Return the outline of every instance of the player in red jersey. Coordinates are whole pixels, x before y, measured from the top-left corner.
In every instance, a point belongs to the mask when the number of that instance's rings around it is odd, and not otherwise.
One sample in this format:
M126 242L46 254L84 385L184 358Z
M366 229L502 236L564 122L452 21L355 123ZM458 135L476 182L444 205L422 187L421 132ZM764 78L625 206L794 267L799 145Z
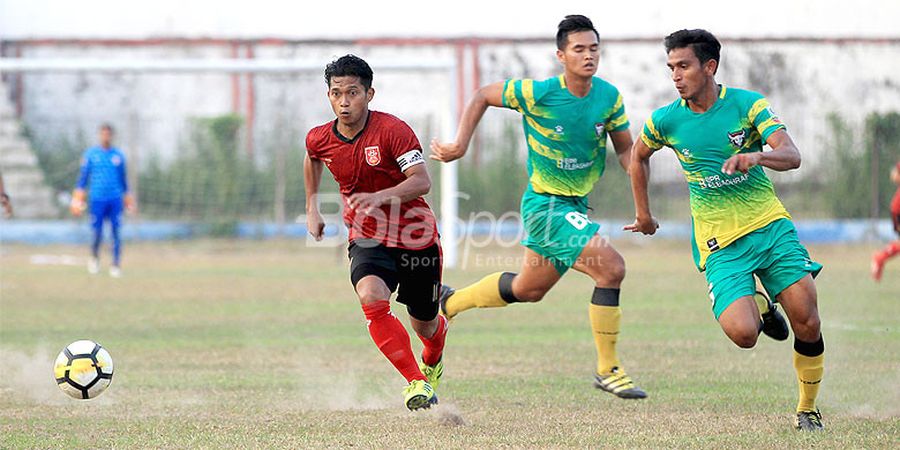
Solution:
M328 64L325 70L328 97L337 119L314 128L306 136L307 154L304 161L308 230L316 240L321 240L325 221L319 212L316 198L324 165L328 168L339 185L344 205L343 219L349 230L349 249L351 280L364 311L369 332L378 348L409 383L404 392L406 406L411 410L426 408L438 402L434 390L439 383L443 368L442 355L448 323L444 317L438 315L438 294L441 284L442 265L441 250L434 214L422 196L429 192L431 184L420 144L415 134L405 122L389 114L367 109L376 91L372 88L373 72L365 61L353 55L346 55ZM389 299L397 289L397 301L406 305L412 327L424 345L422 364L418 365L411 348L409 336L401 322L391 313Z
M872 276L875 281L880 281L884 267L887 260L900 253L900 239L893 241L881 250L875 253L872 258L871 270ZM892 170L890 175L891 179L898 187L892 200L890 208L894 231L900 235L900 162L898 162Z

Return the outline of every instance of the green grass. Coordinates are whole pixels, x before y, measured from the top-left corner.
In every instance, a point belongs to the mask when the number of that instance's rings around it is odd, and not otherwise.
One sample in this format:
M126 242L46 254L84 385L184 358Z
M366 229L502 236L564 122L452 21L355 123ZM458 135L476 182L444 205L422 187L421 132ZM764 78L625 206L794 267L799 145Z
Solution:
M84 254L82 247L3 247L0 264L0 448L97 447L228 447L485 448L489 447L668 448L897 448L900 443L900 261L891 262L880 285L868 280L868 257L874 247L824 246L811 248L812 256L826 265L818 284L826 347L826 375L819 397L828 432L815 436L799 435L791 427L796 391L790 345L763 338L755 349L742 351L728 341L711 316L703 277L693 269L687 246L643 239L644 244L618 243L629 268L622 299L624 310L620 354L628 370L651 395L646 401L622 401L590 387L595 355L586 313L592 282L576 272L566 276L541 304L466 312L454 322L449 336L440 406L425 413L409 413L402 405L403 380L373 347L351 288L342 251L306 248L302 242L243 242L217 241L127 246L124 279L88 275L82 266L32 265L31 254ZM70 400L53 385L51 365L65 344L80 338L96 339L110 350L117 368L111 388L97 400ZM459 287L488 272L515 267L486 264L486 257L519 255L517 249L470 255L466 270L447 270L446 282ZM394 303L396 313L405 318L405 311Z

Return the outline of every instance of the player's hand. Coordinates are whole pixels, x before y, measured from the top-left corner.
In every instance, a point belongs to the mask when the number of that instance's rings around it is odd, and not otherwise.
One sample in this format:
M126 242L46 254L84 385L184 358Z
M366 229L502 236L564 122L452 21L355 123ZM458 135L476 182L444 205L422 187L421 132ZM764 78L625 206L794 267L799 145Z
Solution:
M744 153L736 154L726 160L722 167L722 172L728 175L732 175L736 172L747 173L749 169L759 164L762 154L761 152L755 152L751 153Z
M465 155L467 149L455 142L441 143L436 138L431 141L430 145L431 153L430 158L442 162L450 162L458 159Z
M132 215L137 213L137 205L134 196L131 194L126 194L123 199L124 206L127 213L132 214Z
M72 198L70 204L70 213L75 217L80 217L86 208L86 192L82 189L75 189L72 194Z
M325 221L321 214L317 211L307 214L307 226L309 234L317 241L321 241L324 235Z
M347 202L349 207L353 210L369 215L377 208L384 204L386 200L384 196L377 192L373 193L356 193L349 196Z
M659 227L658 220L651 215L646 217L638 216L633 224L624 226L623 230L637 233L641 233L645 235L653 235Z

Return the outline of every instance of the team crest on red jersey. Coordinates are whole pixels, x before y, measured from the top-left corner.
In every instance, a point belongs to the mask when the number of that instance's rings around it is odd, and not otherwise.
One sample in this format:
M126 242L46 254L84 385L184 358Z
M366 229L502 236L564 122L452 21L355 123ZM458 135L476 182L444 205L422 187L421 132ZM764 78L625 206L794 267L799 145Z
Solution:
M366 162L371 166L376 166L381 163L381 159L380 150L378 146L372 146L364 148Z

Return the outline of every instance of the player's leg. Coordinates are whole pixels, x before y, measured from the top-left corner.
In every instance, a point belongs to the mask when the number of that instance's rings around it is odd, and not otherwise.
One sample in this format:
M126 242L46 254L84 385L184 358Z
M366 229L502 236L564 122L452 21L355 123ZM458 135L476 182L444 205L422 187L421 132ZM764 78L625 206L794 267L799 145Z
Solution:
M769 251L767 265L758 274L765 289L779 301L788 317L795 337L793 361L797 376L799 389L796 428L806 431L817 431L823 428L821 418L816 407L815 402L824 370L824 345L820 328L820 321L818 313L816 288L813 279L822 269L821 265L811 260L807 251L800 243L794 226L788 219L772 223L767 240L773 243Z
M595 233L584 247L574 265L574 269L591 277L595 285L589 309L589 316L597 353L597 366L595 376L595 386L623 398L646 398L646 393L635 385L634 381L626 374L617 354L617 341L620 330L621 312L619 301L621 284L625 276L625 261L607 239Z
M821 332L817 303L817 291L811 275L807 275L777 295L786 313L795 335L793 361L797 376L799 393L796 428L806 431L817 431L823 428L821 417L816 406L816 400L824 372L824 343Z
M88 265L88 270L91 274L95 274L99 272L99 251L102 241L103 225L106 213L106 203L99 201L91 201L89 207L91 222L92 233L91 256Z
M733 343L742 348L751 348L756 345L760 331L761 325L759 309L752 295L743 295L733 300L722 312L718 317L718 321L723 331ZM747 277L752 284L752 276L748 274Z
M122 199L111 201L110 203L108 215L111 227L112 247L112 264L110 268L110 275L114 277L121 277L121 250L120 227L120 221L123 208Z
M405 403L409 409L419 409L428 404L433 396L433 391L419 367L412 351L409 335L397 317L392 314L389 301L391 293L397 288L396 267L393 260L384 247L365 240L359 240L350 244L349 253L351 261L351 281L355 289L367 321L367 328L373 341L381 352L409 384L404 390Z
M711 254L706 262L705 273L714 314L722 329L732 342L742 348L753 348L767 323L763 316L768 316L769 329L765 332L774 338L781 340L786 325L774 305L764 295L757 295L756 281L753 274L772 264L771 258L772 234L773 223L744 236Z
M391 249L398 268L399 287L397 301L406 305L411 325L424 346L421 357L422 361L420 368L433 388L437 390L443 371L442 357L448 328L448 319L438 314L438 298L442 272L442 258L439 244L435 244L427 248L415 251L411 250Z
M900 240L895 240L873 255L871 265L871 276L876 281L880 281L882 276L883 270L886 263L889 259L900 253Z
M464 311L474 308L504 307L511 303L522 302L539 302L555 283L561 278L561 274L553 263L530 248L525 248L524 253L524 260L519 273L507 272L497 272L489 275L471 285L447 295L446 289L442 294L441 303L442 311L449 319Z

